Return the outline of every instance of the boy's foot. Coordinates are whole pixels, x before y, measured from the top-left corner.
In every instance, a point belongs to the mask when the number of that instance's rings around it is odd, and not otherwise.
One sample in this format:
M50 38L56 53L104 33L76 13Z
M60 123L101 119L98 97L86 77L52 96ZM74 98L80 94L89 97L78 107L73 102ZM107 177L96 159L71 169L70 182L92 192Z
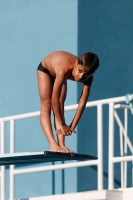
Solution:
M55 145L50 145L50 147L49 151L56 152L69 153L69 152L66 147L66 149L65 149L58 145L59 144L53 144Z
M65 146L64 145L60 145L62 149L63 149L68 153L75 153L75 152L69 149Z

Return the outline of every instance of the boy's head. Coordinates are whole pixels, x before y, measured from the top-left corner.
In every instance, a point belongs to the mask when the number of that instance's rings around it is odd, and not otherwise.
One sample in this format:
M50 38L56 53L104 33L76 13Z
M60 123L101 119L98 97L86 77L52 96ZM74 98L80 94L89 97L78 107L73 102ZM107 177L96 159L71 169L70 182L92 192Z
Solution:
M99 59L97 55L93 53L89 52L86 52L82 54L78 60L78 64L86 68L89 74L93 74L99 66Z

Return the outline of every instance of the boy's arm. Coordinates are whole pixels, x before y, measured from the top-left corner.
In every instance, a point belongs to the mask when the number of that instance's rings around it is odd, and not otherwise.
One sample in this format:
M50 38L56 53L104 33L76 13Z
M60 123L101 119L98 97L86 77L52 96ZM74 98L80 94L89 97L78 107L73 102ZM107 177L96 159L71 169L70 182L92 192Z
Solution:
M57 120L63 133L63 135L67 135L72 132L70 127L66 125L62 114L61 109L60 102L59 102L62 86L66 79L66 74L62 71L56 75L56 77L53 88L52 99L52 107Z
M54 83L52 97L52 107L55 115L57 119L59 124L64 124L64 120L62 116L60 103L59 101L61 92L62 86L66 78L65 79L65 75L62 71L61 73L57 75Z
M89 97L91 85L93 81L93 76L91 76L88 80L83 83L83 87L81 95L79 102L78 107L76 111L76 113L73 120L70 125L70 127L74 130L79 121L81 117L87 102L88 97Z

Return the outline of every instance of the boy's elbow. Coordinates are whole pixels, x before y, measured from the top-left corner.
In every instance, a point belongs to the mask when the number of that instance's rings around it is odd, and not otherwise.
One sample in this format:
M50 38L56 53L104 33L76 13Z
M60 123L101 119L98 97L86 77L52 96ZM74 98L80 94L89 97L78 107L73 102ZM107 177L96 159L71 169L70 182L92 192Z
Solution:
M84 100L80 100L79 103L79 107L84 108L86 106L87 100L85 98Z
M84 109L86 105L87 104L81 103L79 103L78 107L82 109Z

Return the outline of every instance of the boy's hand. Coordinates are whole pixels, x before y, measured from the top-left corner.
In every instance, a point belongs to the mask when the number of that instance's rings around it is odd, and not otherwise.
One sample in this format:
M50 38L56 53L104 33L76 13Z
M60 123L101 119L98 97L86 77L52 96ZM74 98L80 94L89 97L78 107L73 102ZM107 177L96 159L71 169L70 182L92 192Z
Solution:
M77 132L70 127L66 125L62 125L61 128L61 129L56 130L56 133L60 135L68 136L72 134L72 132L76 133Z

